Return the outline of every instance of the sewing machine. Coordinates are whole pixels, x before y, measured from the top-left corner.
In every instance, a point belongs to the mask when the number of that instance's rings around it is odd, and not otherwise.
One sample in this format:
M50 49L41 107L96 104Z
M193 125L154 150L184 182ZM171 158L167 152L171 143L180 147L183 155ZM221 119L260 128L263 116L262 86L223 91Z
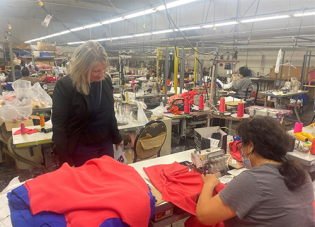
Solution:
M217 178L227 174L227 168L225 164L225 152L223 149L216 147L217 148L212 148L200 151L195 150L191 153L191 157L192 165L188 166L196 171L201 173L205 175L208 174L216 174Z

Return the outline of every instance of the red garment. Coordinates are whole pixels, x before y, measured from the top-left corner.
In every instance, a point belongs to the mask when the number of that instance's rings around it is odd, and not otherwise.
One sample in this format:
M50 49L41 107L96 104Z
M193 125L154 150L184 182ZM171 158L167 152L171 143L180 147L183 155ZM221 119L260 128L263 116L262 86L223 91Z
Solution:
M25 128L25 132L28 134L31 134L39 132L37 130ZM20 135L21 133L21 129L17 130L14 134L15 135Z
M162 194L162 199L165 201L170 202L174 204L180 208L196 216L196 206L197 194L200 195L203 185L203 181L200 173L198 173L193 170L189 173L189 168L176 162L172 164L157 165L145 168L144 170L153 184ZM225 187L221 185L221 184L214 189Z
M185 112L183 111L179 111L179 108L177 106L173 106L170 110L169 108L169 111L176 115L181 115L181 113Z
M194 104L194 96L199 94L199 92L193 91L189 91L189 94L190 104ZM182 96L184 99L188 96L188 92L186 92L182 94ZM206 92L202 92L202 94L206 94Z
M112 158L104 155L101 159L93 159L87 162L83 166L76 168L72 168L66 162L60 169L38 177L25 183L29 193L31 211L33 215L37 214L42 211L50 211L66 215L65 216L68 227L78 227L85 226L94 227L99 226L106 220L112 218L119 218L125 223L132 227L147 227L149 222L150 214L150 205L149 188L143 179L133 167L120 163Z
M185 227L225 227L224 223L222 222L219 223L214 225L204 225L200 223L199 222L197 218L198 217L192 216L186 220L185 223Z
M185 227L223 227L225 226L223 222L218 223L218 224L207 226L200 223L199 222L196 216L191 216L190 218L185 221ZM225 186L224 184L220 183L215 189L213 192L213 196L217 195Z
M240 142L241 141L234 141L229 144L230 150L230 155L236 160L240 162L242 162L242 160L241 151L239 150L238 149L236 145L236 144Z

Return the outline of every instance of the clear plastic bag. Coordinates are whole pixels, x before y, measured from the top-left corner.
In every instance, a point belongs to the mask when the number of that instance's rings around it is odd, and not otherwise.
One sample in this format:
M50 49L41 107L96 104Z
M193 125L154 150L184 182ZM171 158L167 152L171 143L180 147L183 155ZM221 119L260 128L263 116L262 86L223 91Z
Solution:
M38 103L40 106L40 108L51 107L52 107L52 99L42 88L39 83L35 83L32 87L32 91L35 92L31 94L35 95L32 97L34 101ZM36 95L37 93L37 97Z
M138 105L137 120L142 123L145 124L149 122L149 121L143 109L142 105L138 102L137 105Z

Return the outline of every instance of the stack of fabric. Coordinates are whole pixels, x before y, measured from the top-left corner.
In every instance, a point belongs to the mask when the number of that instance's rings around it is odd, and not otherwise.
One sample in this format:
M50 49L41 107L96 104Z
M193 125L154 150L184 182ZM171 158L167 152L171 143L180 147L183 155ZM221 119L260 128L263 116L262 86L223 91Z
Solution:
M138 227L147 227L154 214L155 208L155 198L152 194L148 186L136 170L132 167L121 163L107 156L97 159L93 159L85 163L82 167L74 168L65 163L59 170L43 175L32 180L28 181L8 194L12 223L14 227L43 226L72 226L123 227L131 226Z

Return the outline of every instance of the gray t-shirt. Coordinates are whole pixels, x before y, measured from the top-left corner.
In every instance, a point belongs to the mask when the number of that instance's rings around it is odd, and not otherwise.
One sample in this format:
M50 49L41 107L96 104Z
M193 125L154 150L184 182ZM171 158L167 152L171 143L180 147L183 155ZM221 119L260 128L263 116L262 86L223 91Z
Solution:
M315 227L313 200L314 201L313 187L309 175L304 185L291 192L284 183L284 178L278 171L279 166L274 164L267 163L243 172L232 180L219 194L223 202L236 212L237 216L228 220L224 221L225 227L261 227L265 226L272 227Z
M238 81L239 82L234 81L233 84L232 83L234 89L237 90L237 95L241 97L242 99L243 95L245 98L247 87L248 89L248 91L247 96L251 96L251 92L253 89L251 83L252 83L250 78L249 77L245 77Z

